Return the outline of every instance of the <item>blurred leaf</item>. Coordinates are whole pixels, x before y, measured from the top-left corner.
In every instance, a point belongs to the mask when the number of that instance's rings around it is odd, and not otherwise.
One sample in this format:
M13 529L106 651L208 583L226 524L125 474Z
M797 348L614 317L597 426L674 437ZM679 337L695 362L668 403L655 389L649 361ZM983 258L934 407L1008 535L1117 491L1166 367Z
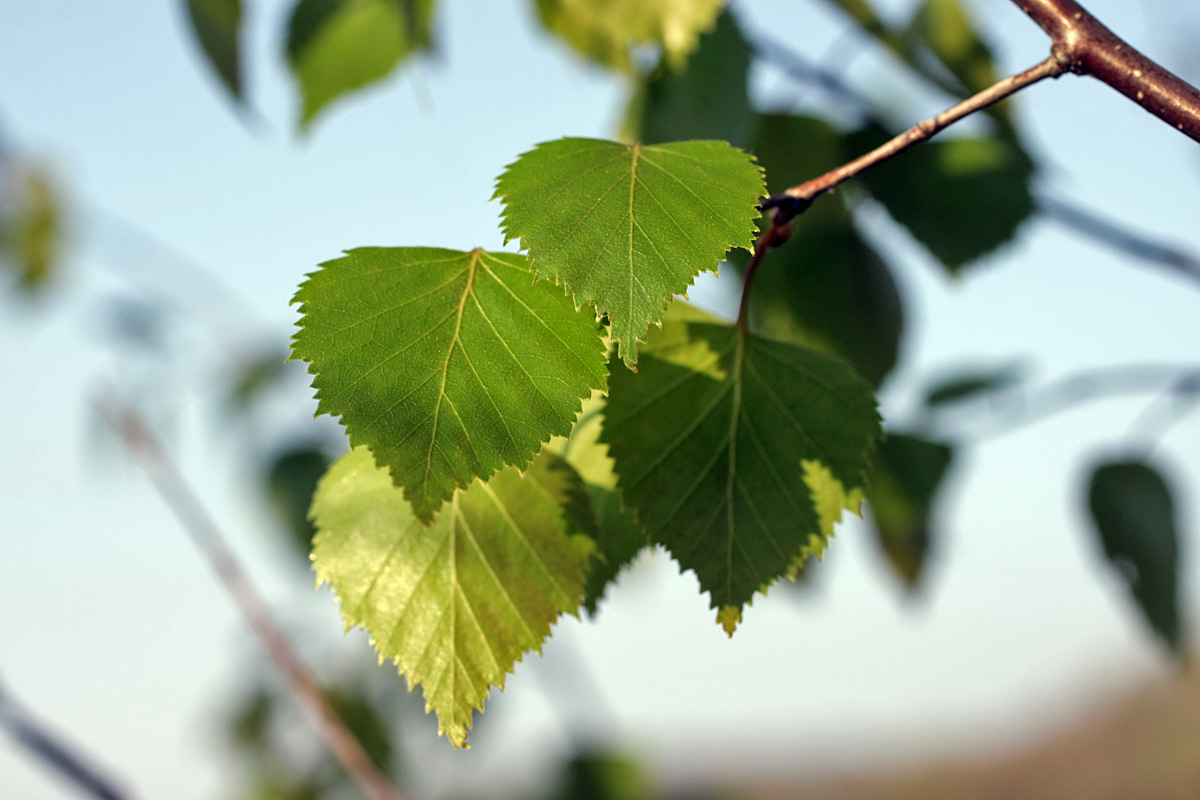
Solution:
M63 233L61 197L47 172L33 167L20 165L7 169L11 179L0 204L0 260L10 265L16 272L19 286L30 293L44 288L54 276L61 259Z
M887 209L891 216L929 249L954 275L966 264L986 254L1012 239L1020 225L1036 210L1029 183L1035 169L1028 157L1013 141L997 138L960 138L921 144L861 174L857 180ZM853 153L865 153L892 137L885 131L873 126L847 138Z
M251 788L246 796L247 800L321 800L327 795L324 789L318 782L307 780L298 781L269 773L265 773L253 777Z
M242 13L242 0L187 0L186 4L193 31L211 65L221 80L236 99L243 100L240 48Z
M260 688L247 696L231 716L230 725L230 737L239 747L256 748L264 747L269 726L275 707L274 696L266 688Z
M664 64L647 77L631 102L630 119L626 127L630 139L647 144L693 139L724 140L740 148L749 147L754 123L747 88L751 52L740 31L733 13L725 11L718 19L714 29L700 38L699 46L682 71L673 71Z
M1127 585L1146 620L1163 641L1177 654L1184 650L1184 629L1179 602L1179 545L1172 493L1164 480L1156 470L1141 461L1103 463L1094 469L1089 486L1089 506L1105 555Z
M376 712L371 702L357 691L347 687L331 687L326 690L325 694L331 706L360 744L374 765L385 774L392 775L394 767L394 751L390 729Z
M309 518L309 511L318 482L330 465L330 458L319 447L303 445L287 449L275 456L271 461L265 477L265 488L280 519L286 526L292 541L307 561L312 549L312 538L316 530Z
M732 636L744 605L776 579L793 573L804 558L821 553L843 506L857 512L868 464L880 426L872 392L843 361L805 347L759 338L677 301L659 329L651 330L637 374L613 361L603 438L615 461L621 495L656 542L667 547L683 569L694 571L727 633Z
M597 546L588 567L587 582L583 604L590 616L594 617L607 589L625 566L631 563L641 550L649 545L649 537L631 511L625 509L616 490L617 480L612 459L608 456L608 446L600 441L605 403L603 394L597 390L585 404L569 439L558 437L550 442L549 449L563 456L581 476L591 499L594 529L590 532Z
M912 436L889 432L880 444L874 468L869 479L866 495L878 540L893 569L910 590L918 586L933 537L930 527L931 512L953 457L953 449L948 445Z
M1012 387L1021 380L1020 369L1015 365L1011 365L993 370L961 372L939 381L927 389L924 403L930 407L948 405L979 398L981 396L1002 392Z
M523 467L550 436L569 432L583 398L605 383L605 350L592 312L578 310L561 288L548 280L535 283L528 258L519 254L409 247L355 249L311 273L295 295L303 314L293 344L293 357L309 361L320 412L341 418L353 445L369 445L377 461L387 468L426 525L455 490L508 464Z
M365 447L357 447L336 462L321 482L312 509L319 532L315 540L314 562L319 582L329 581L337 593L347 626L361 625L369 631L381 657L393 660L412 686L423 685L428 710L437 710L440 731L456 746L465 748L473 711L481 708L492 686L503 688L507 674L524 653L539 650L553 623L563 612L576 613L583 595L586 566L595 547L589 537L573 535L562 509L583 482L570 466L557 457L543 452L524 473L507 466L485 483L478 480L456 493L427 529Z
M753 247L758 202L763 190L761 171L751 156L721 141L692 141L653 145L628 145L604 140L569 138L546 142L521 155L498 179L495 196L502 198L505 241L520 237L521 248L529 252L535 274L562 284L578 303L591 303L611 321L610 335L626 365L636 364L638 343L646 338L648 326L660 320L674 293L685 293L701 270L714 270L732 247Z
M631 48L638 45L654 44L661 46L664 58L672 69L680 69L696 45L701 33L712 28L724 0L536 0L537 11L544 26L563 39L582 55L601 64L615 69L626 70L631 66Z
M293 9L288 28L286 49L290 65L303 93L302 127L306 127L324 107L337 98L383 78L408 57L431 46L434 0L299 0Z
M656 796L653 785L644 767L632 759L608 753L584 753L576 756L567 764L558 789L549 795L549 800L651 800Z
M991 51L976 29L959 0L924 0L914 14L907 32L910 44L927 48L958 81L969 94L974 94L994 84L998 79Z
M844 357L872 386L879 386L896 364L904 326L902 299L886 262L856 231L851 213L836 196L822 200L796 219L793 234L784 246L770 253L760 265L753 288L750 310L753 328L771 337L806 344ZM766 168L769 191L774 192L843 163L845 155L839 135L823 120L773 114L762 118L754 150L761 164ZM731 262L741 272L747 260L736 250Z
M265 392L276 384L286 373L288 352L270 348L242 360L233 367L228 390L229 407L236 412L247 412L261 397Z

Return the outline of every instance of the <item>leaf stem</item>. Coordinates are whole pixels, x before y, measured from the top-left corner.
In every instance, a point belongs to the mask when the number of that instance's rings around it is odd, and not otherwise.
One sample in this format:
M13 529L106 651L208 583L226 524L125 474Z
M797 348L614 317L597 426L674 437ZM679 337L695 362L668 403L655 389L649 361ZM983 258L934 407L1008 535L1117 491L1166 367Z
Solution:
M761 260L769 250L782 244L788 239L794 226L792 220L780 221L781 214L778 208L771 216L771 223L767 230L761 235L756 243L751 259L744 272L743 283L738 315L736 324L743 334L749 334L749 300L752 283Z
M330 705L315 678L305 665L273 618L266 603L254 587L213 519L143 420L127 405L110 394L94 398L94 407L114 430L129 453L141 467L193 542L207 559L220 581L279 670L311 723L339 762L369 800L402 800L401 795L375 767L358 741Z
M1057 77L1068 71L1068 64L1053 55L1033 67L1004 79L935 116L924 120L871 151L823 175L792 187L769 198L761 207L778 209L776 221L782 213L784 222L806 210L816 197L867 170L932 137L942 130L964 118L1046 78Z

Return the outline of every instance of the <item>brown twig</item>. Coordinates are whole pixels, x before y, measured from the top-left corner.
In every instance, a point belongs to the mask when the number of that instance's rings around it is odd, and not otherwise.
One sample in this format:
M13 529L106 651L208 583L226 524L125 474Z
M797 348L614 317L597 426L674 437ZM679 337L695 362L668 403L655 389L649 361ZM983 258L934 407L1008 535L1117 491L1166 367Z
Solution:
M94 399L95 407L117 433L125 447L139 464L192 540L208 561L271 659L280 670L306 716L334 755L369 800L401 800L400 794L375 767L360 744L331 707L316 680L298 656L227 544L217 525L147 426L133 410L110 394Z
M1147 111L1195 140L1200 142L1200 91L1144 55L1116 35L1074 0L1012 0L1016 5L1039 25L1052 39L1052 53L1073 73L1093 76L1132 100Z
M777 209L773 215L771 224L756 242L753 254L744 272L740 304L736 324L743 334L749 333L749 308L750 288L759 264L768 251L784 243L789 237L794 226L793 221L779 222L780 211Z
M823 175L792 187L770 198L763 204L763 208L778 208L783 222L806 209L817 196L916 145L931 138L942 130L964 118L1046 78L1059 76L1067 70L1067 65L1053 55L1033 67L1004 79L935 116L922 121L873 150Z

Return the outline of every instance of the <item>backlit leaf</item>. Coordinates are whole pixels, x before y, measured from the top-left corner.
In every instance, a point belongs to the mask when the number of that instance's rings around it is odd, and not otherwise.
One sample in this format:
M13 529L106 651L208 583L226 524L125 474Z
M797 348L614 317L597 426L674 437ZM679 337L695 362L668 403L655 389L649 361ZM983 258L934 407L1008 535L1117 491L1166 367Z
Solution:
M645 530L637 521L633 513L624 507L616 488L617 479L607 445L599 440L603 424L605 401L602 394L594 392L592 398L585 403L569 439L555 438L548 448L563 456L582 477L591 500L593 527L591 534L596 543L596 551L589 566L584 606L591 616L596 614L599 602L618 575L650 542Z
M312 510L318 530L313 557L319 583L327 580L336 591L347 626L366 627L381 657L393 660L412 686L422 685L428 710L437 711L440 729L456 747L465 747L474 709L480 711L492 685L503 689L506 676L527 651L538 652L554 621L564 612L575 613L583 593L585 570L594 546L588 537L572 533L561 509L571 492L580 490L580 479L563 460L548 454L538 457L523 475L512 466L457 493L429 527L424 527L367 449L359 446L335 463L319 486Z
M723 0L536 0L536 8L545 27L562 38L581 54L604 65L619 69L628 69L631 63L630 50L637 45L654 44L660 46L667 61L675 68L679 68L696 46L699 34L711 28L723 4Z
M808 555L821 553L843 506L857 511L869 459L880 430L874 399L868 388L843 361L804 347L750 336L685 304L675 303L660 330L651 333L637 374L614 365L602 438L615 460L622 495L656 542L665 545L684 568L693 570L730 635L752 595L798 568Z
M304 127L328 104L339 97L386 77L401 62L430 44L434 0L299 0L293 9L287 32L287 54L292 71L300 85L303 96L301 123Z
M454 490L507 464L523 466L551 436L568 433L583 399L605 382L605 350L592 313L579 313L560 288L547 281L535 283L524 255L424 248L362 248L322 265L300 288L296 296L303 315L293 345L293 357L309 361L321 413L340 416L353 444L368 444L380 464L388 467L421 520L427 522Z
M933 539L930 520L933 506L953 457L953 450L947 445L912 436L889 432L880 445L866 494L878 542L893 569L910 590L919 584Z
M1105 555L1127 586L1146 620L1161 639L1176 652L1183 651L1185 630L1179 596L1179 539L1172 493L1166 482L1155 469L1139 461L1104 463L1092 472L1088 494L1089 507Z
M646 146L571 137L541 144L508 167L498 180L496 195L503 199L505 240L518 238L533 260L533 270L541 277L554 277L580 302L591 303L611 320L611 334L625 363L635 365L639 341L644 340L649 325L659 321L672 295L685 292L701 270L714 270L731 247L752 248L758 201L763 191L761 172L751 157L721 141L695 141Z
M210 64L231 94L240 101L243 97L240 48L242 13L242 0L187 0L186 4L193 31Z

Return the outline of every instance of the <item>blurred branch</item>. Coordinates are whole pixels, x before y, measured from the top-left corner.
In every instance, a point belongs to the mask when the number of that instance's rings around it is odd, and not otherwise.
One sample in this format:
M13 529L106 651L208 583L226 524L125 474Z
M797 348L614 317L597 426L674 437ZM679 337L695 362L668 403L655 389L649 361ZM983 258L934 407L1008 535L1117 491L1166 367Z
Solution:
M1191 396L1200 392L1200 365L1134 364L1085 370L1033 388L1015 387L971 405L971 414L984 416L985 424L967 434L969 438L982 439L1003 434L1091 401L1105 398L1165 391L1170 395Z
M95 767L89 765L81 755L31 717L11 696L0 681L0 727L6 728L15 741L48 767L97 800L127 800L130 796L118 790L108 779L101 776Z
M842 105L851 107L867 121L875 118L870 102L845 83L838 75L805 57L774 38L759 32L745 35L753 54L764 61L772 64L791 79L803 85L817 87Z
M310 722L349 775L370 800L401 800L399 793L374 766L361 745L333 709L317 683L273 618L265 602L257 592L212 518L145 423L132 409L111 394L95 397L93 402L96 409L115 431L130 454L141 467L197 547L205 557L271 659L279 669Z
M1179 249L1156 242L1141 234L1134 233L1079 207L1040 192L1037 201L1039 209L1048 217L1076 231L1141 260L1165 266L1192 280L1200 280L1200 259Z

